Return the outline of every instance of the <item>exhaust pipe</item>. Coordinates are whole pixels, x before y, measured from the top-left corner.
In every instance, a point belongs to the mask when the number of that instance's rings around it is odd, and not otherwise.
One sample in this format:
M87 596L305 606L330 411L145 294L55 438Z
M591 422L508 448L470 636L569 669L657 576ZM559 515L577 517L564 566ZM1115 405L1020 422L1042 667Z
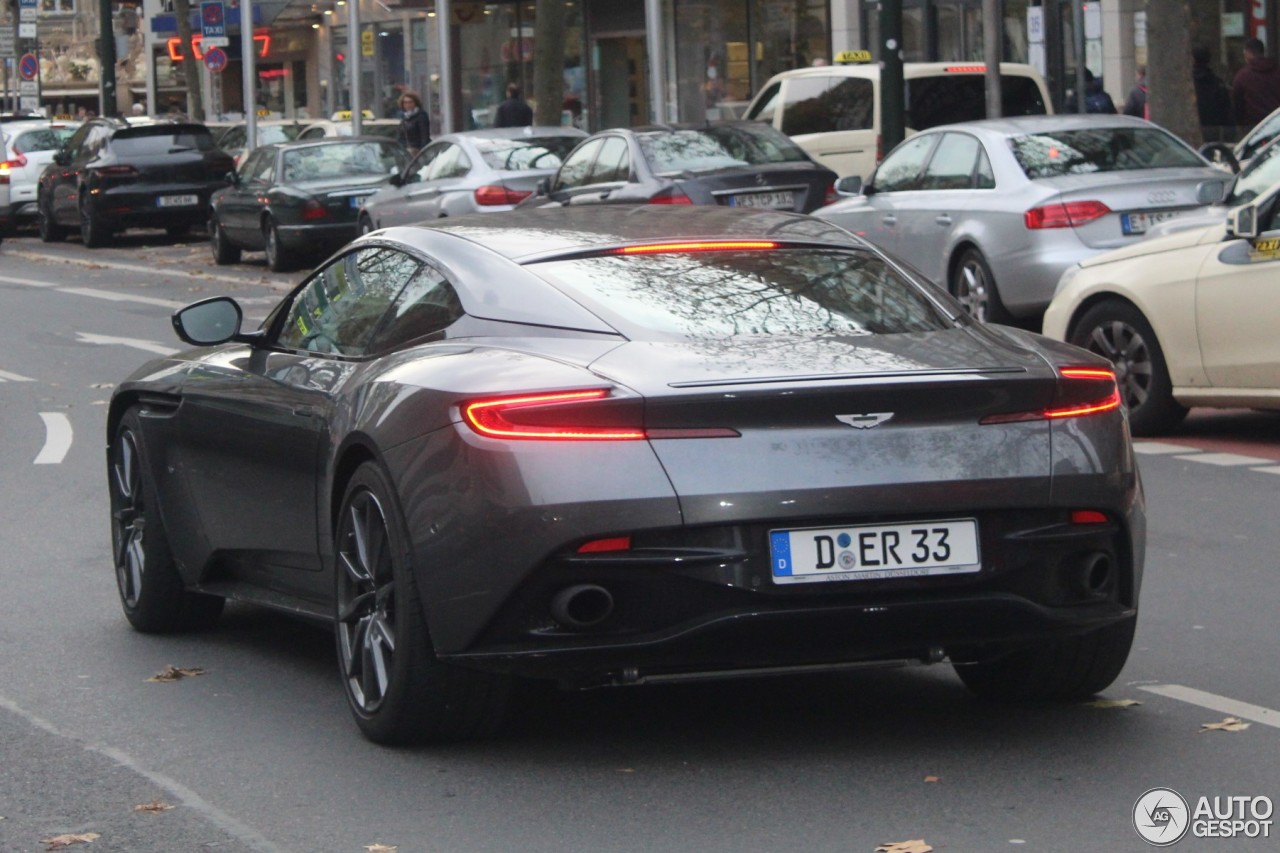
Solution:
M1114 587L1114 568L1111 556L1103 552L1096 552L1085 556L1081 562L1077 575L1077 591L1088 598L1100 598L1107 597Z
M612 594L604 587L592 584L578 584L563 589L554 596L551 602L551 615L561 624L572 629L582 629L595 626L607 619L613 611L614 601Z

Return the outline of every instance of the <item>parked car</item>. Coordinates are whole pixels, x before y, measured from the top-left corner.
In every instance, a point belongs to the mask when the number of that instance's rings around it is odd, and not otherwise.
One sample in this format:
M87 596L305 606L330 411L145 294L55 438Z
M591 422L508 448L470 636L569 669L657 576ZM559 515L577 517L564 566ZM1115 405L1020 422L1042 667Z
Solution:
M265 251L270 269L283 272L294 268L304 259L322 256L357 236L357 217L361 201L406 166L407 152L400 144L376 137L344 137L310 141L297 141L260 146L252 152L232 178L231 185L214 193L209 206L209 231L214 261L221 265L239 262L242 250Z
M588 135L572 127L522 127L471 131L440 136L418 154L401 175L392 176L388 184L364 200L360 218L361 234L382 227L460 214L507 211L534 192L539 181L553 175L573 147Z
M1164 236L1182 230L1197 229L1209 224L1224 222L1229 211L1252 200L1267 190L1280 179L1280 138L1259 149L1245 166L1229 183L1221 200L1200 210L1154 225L1148 232L1148 237Z
M178 121L133 126L121 119L101 117L84 122L54 156L39 178L37 197L37 219L41 237L46 243L63 239L68 229L78 228L85 247L107 246L116 232L135 227L163 228L171 236L178 236L206 222L209 198L215 189L225 185L225 175L234 167L230 157L215 146L212 135L203 124Z
M295 138L302 140L308 140L353 135L353 124L348 114L348 118L314 120L303 125ZM400 119L385 119L363 118L361 124L361 136L375 136L395 141L399 139Z
M51 162L55 153L70 137L79 126L79 122L56 122L42 120L7 122L0 131L3 140L0 144L0 187L8 184L11 220L10 227L14 228L36 220L38 180L45 167Z
M632 205L456 217L364 235L325 262L250 331L235 300L214 296L175 313L172 325L193 350L153 360L116 386L106 418L114 563L125 617L143 632L211 625L229 597L326 619L334 624L341 681L359 729L381 744L479 734L500 721L513 675L594 687L947 659L971 690L992 697L1080 699L1106 687L1123 667L1133 635L1144 559L1144 497L1109 361L1021 330L977 324L948 296L860 239L813 217L766 210Z
M1066 271L1044 318L1044 334L1088 349L1113 361L1135 435L1157 435L1175 426L1192 406L1280 409L1280 339L1275 330L1280 313L1280 183L1253 200L1232 210L1225 220L1166 236L1086 259Z
M257 145L264 145L290 141L297 138L304 125L293 119L281 119L279 120L260 120L256 122ZM247 146L247 125L244 121L228 125L217 137L217 145L233 157L238 168L250 151Z
M1226 167L1236 172L1243 171L1258 153L1280 134L1280 109L1276 109L1252 128L1234 145L1220 142L1209 142L1201 146L1200 150L1202 154L1212 161L1221 163Z
M711 122L702 124L639 127L598 132L582 142L570 153L554 177L539 186L539 191L519 204L528 207L642 203L676 205L710 205L778 209L809 212L834 199L834 172L813 162L806 153L780 132L759 122Z
M768 123L788 135L818 162L842 176L868 177L882 156L881 127L880 67L868 51L850 51L837 57L837 65L799 68L782 72L769 79L747 107L744 117ZM986 65L969 62L904 63L905 108L904 121L907 135L941 125L986 119ZM1001 62L1000 73L1003 116L1053 114L1052 102L1041 74L1031 65Z
M909 138L891 152L865 185L856 177L842 180L840 190L858 193L819 211L816 215L856 232L913 265L956 296L974 316L986 321L1037 324L1064 269L1080 259L1139 240L1153 224L1220 199L1229 178L1178 138L1159 127L1130 116L1072 114L1001 119L938 127Z

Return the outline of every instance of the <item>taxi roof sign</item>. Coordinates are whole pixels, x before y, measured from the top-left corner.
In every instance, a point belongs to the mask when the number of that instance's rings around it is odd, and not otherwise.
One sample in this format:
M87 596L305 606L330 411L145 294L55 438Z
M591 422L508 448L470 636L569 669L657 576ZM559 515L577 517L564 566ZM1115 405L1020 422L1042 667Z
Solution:
M836 64L851 64L868 63L873 61L871 52L866 50L853 50L849 51L843 51L837 54L834 59Z

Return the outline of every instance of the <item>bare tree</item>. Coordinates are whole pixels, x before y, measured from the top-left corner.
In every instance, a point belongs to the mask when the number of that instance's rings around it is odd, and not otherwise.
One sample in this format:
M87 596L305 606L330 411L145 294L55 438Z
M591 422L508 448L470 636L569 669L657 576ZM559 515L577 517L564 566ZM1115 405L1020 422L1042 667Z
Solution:
M1187 0L1146 0L1148 59L1147 64L1148 98L1147 102L1150 120L1197 147L1203 142L1198 116L1195 89L1191 74L1191 17Z
M175 0L174 7L178 30L185 58L182 62L188 97L188 107L187 114L193 121L204 121L205 117L200 82L200 71L192 40L193 33L190 23L190 15L191 9L190 0Z
M533 94L536 103L534 125L560 126L564 97L564 68L566 12L564 0L538 0L535 25L534 77Z

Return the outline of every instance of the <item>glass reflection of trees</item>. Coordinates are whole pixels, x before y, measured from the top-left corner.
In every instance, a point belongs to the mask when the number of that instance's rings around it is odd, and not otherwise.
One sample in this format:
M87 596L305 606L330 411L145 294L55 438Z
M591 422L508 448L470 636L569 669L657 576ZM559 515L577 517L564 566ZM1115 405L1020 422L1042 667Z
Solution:
M742 336L881 335L936 330L951 325L917 289L871 252L813 249L769 251L678 252L630 257L605 256L547 264L551 277L581 293L607 311L654 332L696 339Z
M1046 132L1011 138L1010 143L1015 158L1027 176L1032 179L1062 175L1161 168L1186 168L1203 166L1201 159L1183 143L1165 131L1154 127L1136 127L1113 128L1102 127L1082 130L1065 130Z
M735 166L804 161L808 156L787 137L769 126L761 124L759 126L717 125L702 128L637 133L637 140L652 169L658 174L709 170Z

